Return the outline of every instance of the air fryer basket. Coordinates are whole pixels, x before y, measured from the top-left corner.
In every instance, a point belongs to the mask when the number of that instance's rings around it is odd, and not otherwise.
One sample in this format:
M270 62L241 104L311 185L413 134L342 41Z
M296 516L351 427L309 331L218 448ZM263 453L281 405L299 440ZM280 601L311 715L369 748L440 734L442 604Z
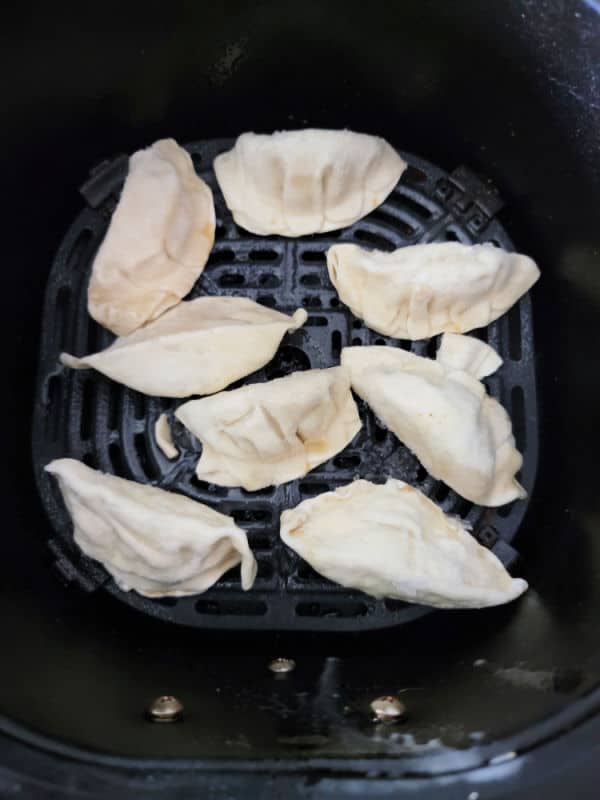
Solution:
M0 796L54 799L70 796L190 798L416 796L436 798L596 798L598 781L600 640L600 497L596 484L600 397L596 332L600 307L600 97L600 15L596 0L507 0L503 2L405 0L401 3L273 0L147 5L142 16L128 6L25 3L5 10L2 29L3 91L3 349L2 570L0 574ZM40 462L55 455L95 456L109 470L121 444L118 471L144 479L190 477L194 443L175 431L184 451L179 462L164 464L145 430L163 404L121 389L95 373L66 374L56 364L57 349L69 345L80 355L108 342L103 332L86 324L81 286L123 177L126 154L168 135L203 148L246 130L265 131L308 126L352 129L382 135L404 152L419 154L391 204L381 209L403 223L372 217L342 235L373 233L393 243L453 232L467 240L494 239L535 257L543 275L524 304L486 331L507 362L488 385L512 414L525 458L523 481L532 489L538 443L538 471L529 503L506 507L509 516L475 520L475 534L493 528L510 569L529 580L529 592L508 606L472 612L431 612L409 621L406 607L390 608L320 583L282 548L271 578L264 570L256 590L244 596L229 579L198 600L212 603L197 610L194 600L141 613L115 594L101 569L79 557L54 489L36 487ZM324 276L325 264L291 257L290 248L322 253L328 237L296 242L261 241L236 230L221 205L222 233L214 250L225 260L208 266L197 290L208 290L207 278L246 282L218 290L278 297L286 258L304 275ZM286 339L271 369L285 371L330 357L331 335L338 329L344 342L368 333L330 304L333 291L310 280L286 304L318 298L309 315L326 320ZM256 547L264 529L263 556L276 538L277 496L216 495L192 483L177 489L243 514L271 513L270 520L239 519ZM181 723L156 726L144 715L149 703L161 694L174 694L185 706ZM403 701L408 713L400 723L376 723L369 704L385 694ZM127 435L101 427L101 409L115 391ZM42 329L45 289L54 263L49 291L65 288L51 314L65 331ZM397 452L404 474L435 494L442 492ZM368 469L368 457L352 445L340 456L360 456L360 464L341 461L346 476ZM278 676L268 666L276 655L294 659L295 670ZM31 400L35 396L37 469L31 464ZM267 606L264 614L242 614L238 598ZM244 268L243 247L255 247L263 258ZM68 287L63 283L68 256L78 276ZM45 392L61 407L39 412ZM304 480L330 484L328 468ZM41 351L44 382L35 384ZM478 209L485 227L469 226ZM276 591L284 576L294 591ZM465 192L473 207L456 207Z
M90 206L77 217L60 247L48 283L42 327L42 350L34 419L33 449L36 475L43 500L58 536L49 541L60 572L89 591L101 585L134 607L168 621L201 627L307 630L357 630L398 625L426 614L426 608L347 591L320 576L279 540L279 514L307 498L348 483L358 476L378 482L390 475L416 485L451 514L464 518L477 538L509 567L517 556L511 544L528 503L519 500L496 510L474 506L428 475L414 456L380 425L364 403L359 404L364 427L345 450L301 479L253 493L200 482L193 472L200 453L181 425L175 424L180 457L170 462L157 447L153 431L158 416L177 407L177 401L143 396L91 371L74 371L60 365L58 356L64 351L81 356L107 346L115 338L92 320L87 311L87 288L92 263L118 197L128 162L120 158L97 166L81 191ZM297 370L338 365L342 346L380 344L404 346L421 355L434 357L439 339L402 343L369 330L342 305L327 275L326 251L335 241L354 241L383 250L430 241L490 242L512 250L510 239L494 216L503 204L498 195L463 166L450 175L419 158L403 153L410 168L382 207L347 229L292 241L281 237L255 237L235 225L216 182L211 165L216 155L232 146L232 140L217 140L188 146L197 170L214 191L217 220L216 243L204 272L189 296L241 295L290 314L300 305L310 312L304 328L287 337L273 360L248 380L268 380ZM104 570L80 554L72 539L70 518L54 480L43 469L48 462L70 456L109 473L183 493L230 515L245 529L258 560L258 577L251 592L241 591L238 569L232 570L211 590L199 596L154 600L120 590ZM511 413L518 446L524 458L521 482L531 494L537 465L537 415L531 299L526 295L508 314L477 333L498 351L505 362L497 374L488 379L489 389Z

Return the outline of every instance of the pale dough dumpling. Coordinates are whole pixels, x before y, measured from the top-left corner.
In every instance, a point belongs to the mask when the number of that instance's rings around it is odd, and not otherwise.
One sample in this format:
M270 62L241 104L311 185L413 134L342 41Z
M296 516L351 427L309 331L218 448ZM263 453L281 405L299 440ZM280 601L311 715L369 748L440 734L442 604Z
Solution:
M468 500L486 506L498 506L527 495L514 476L522 465L522 456L516 448L510 419L504 408L493 398L488 395L483 384L469 372L449 367L441 362L418 356L395 347L373 346L369 347L350 347L342 350L341 363L350 370L353 390L368 403L378 417L416 456L433 477L442 481ZM476 341L468 337L460 337L471 355ZM453 347L455 355L460 343L454 341ZM487 350L488 346L478 342L479 347Z
M75 541L85 554L102 563L123 591L133 590L147 597L182 596L204 592L231 568L241 563L241 583L244 590L251 588L256 575L256 562L249 548L245 532L236 526L233 519L184 496L96 471L73 459L65 458L52 461L45 470L56 477L66 506L72 518Z
M205 266L214 241L215 217L212 193L208 185L196 174L190 155L172 139L164 139L130 157L128 175L105 237L96 256L88 289L88 310L92 317L119 336L127 335L176 304L190 291Z
M477 543L461 520L446 515L418 490L399 480L390 479L383 486L360 480L303 502L295 508L282 512L280 533L282 540L322 575L346 587L358 589L376 597L386 597L443 608L478 608L506 603L521 595L528 587L524 580L511 577L495 555Z
M93 368L131 388L149 395L168 397L185 397L196 394L211 394L264 366L274 355L285 333L297 329L306 321L307 313L300 308L291 317L246 298L226 297L203 297L192 301L183 302L156 320L127 336L119 338L106 350L81 358L61 353L61 362L67 366L80 369Z
M157 419L154 426L154 432L157 445L163 454L170 460L176 458L179 452L173 441L168 418L166 413L161 413Z
M299 478L343 449L361 428L361 422L350 389L349 375L342 367L297 372L268 382L248 385L239 389L186 403L176 411L176 416L203 443L202 455L195 471L200 479L223 486L240 486L251 491Z
M420 340L445 332L463 333L487 325L505 313L538 279L540 272L534 261L527 256L508 252L489 244L469 246L456 242L409 245L391 252L369 251L352 244L336 244L328 250L327 261L330 278L343 302L372 329L382 334L403 339Z
M352 224L372 211L384 201L399 180L407 165L392 147L382 138L345 130L304 129L295 131L282 131L267 135L246 133L239 136L233 149L218 156L214 162L215 173L226 202L237 224L257 235L276 234L293 237L338 229Z
M473 337L450 333L445 333L442 337L436 356L436 360L449 370L456 370L466 372L479 379L492 374L498 370L503 362L501 358L493 348Z

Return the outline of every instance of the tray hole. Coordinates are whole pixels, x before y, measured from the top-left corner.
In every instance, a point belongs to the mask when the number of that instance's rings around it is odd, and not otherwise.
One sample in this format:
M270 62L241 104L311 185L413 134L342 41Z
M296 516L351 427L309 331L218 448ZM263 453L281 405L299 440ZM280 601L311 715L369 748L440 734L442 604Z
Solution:
M387 344L385 340L383 338L379 337L375 339L374 342L375 345L384 346Z
M389 431L385 428L380 425L377 421L375 421L374 428L374 437L375 441L380 443L386 440Z
M198 490L215 496L222 497L226 496L228 492L227 488L201 481L195 474L190 478L190 483Z
M134 437L134 446L141 466L143 471L148 477L153 478L157 477L157 470L150 457L148 451L145 435L143 432L138 432Z
M326 263L326 251L310 250L306 250L301 253L301 261L308 263Z
M108 385L108 396L107 401L108 409L108 427L112 430L116 430L119 423L119 414L121 407L121 390L111 381Z
M521 339L521 325L520 308L518 304L511 308L508 314L509 344L509 353L512 360L516 361L520 361L522 356Z
M257 535L253 535L252 532L249 532L248 537L253 550L271 550L272 545L270 539L266 536Z
M260 559L257 562L258 566L257 573L257 578L263 580L270 580L274 574L274 570L272 565L267 561Z
M192 153L191 156L194 167L197 173L198 172L202 169L202 157L200 153Z
M158 604L164 607L169 607L169 608L173 607L177 605L177 598L168 596L166 597L158 598L156 601Z
M425 351L426 355L431 359L435 359L437 354L438 344L437 337L434 336L429 339L426 344Z
M336 330L332 332L331 339L331 351L333 359L338 359L340 355L342 347L342 337L341 332Z
M454 229L447 229L445 233L445 240L448 241L461 241L457 233Z
M305 323L305 327L323 327L327 326L327 318L320 316L309 316Z
M270 510L266 509L261 509L243 508L241 509L235 509L230 512L237 524L250 523L270 523L272 520L272 515Z
M426 173L416 167L410 164L405 171L403 177L410 182L417 183L423 183L427 181L427 177Z
M133 405L134 417L139 420L144 419L146 414L146 405L145 396L139 392L132 392Z
M394 199L402 206L417 216L423 218L428 219L433 216L432 210L424 204L402 192L398 192Z
M61 415L63 407L63 399L64 389L62 377L58 375L54 375L47 381L46 396L46 402L47 410L46 423L49 434L52 439L56 440L60 431Z
M361 321L355 319L352 324L352 327L355 329L361 329L363 326Z
M363 616L367 613L368 609L365 603L359 602L348 602L337 604L327 603L299 602L296 607L296 613L298 616L315 617L348 618Z
M216 265L220 265L233 262L235 261L235 254L233 250L229 249L222 249L218 250L214 250L211 254L207 262L207 266Z
M89 439L91 435L93 427L95 386L93 380L85 380L82 387L80 421L80 438L85 441Z
M378 208L369 215L369 220L374 220L394 229L400 232L405 237L410 237L415 233L416 228L405 221Z
M527 444L526 436L525 415L524 392L522 386L514 386L511 391L511 414L513 425L514 434L517 446L521 453L525 452Z
M215 239L218 240L225 238L226 234L226 226L221 222L217 222L215 229ZM213 252L210 257L208 263L211 263L210 259L217 253ZM218 252L220 251L215 251Z
M302 275L300 279L300 283L305 286L310 287L319 287L321 284L321 280L319 275L315 273L307 273L309 274Z
M302 561L299 565L296 572L296 577L303 582L315 582L320 583L324 580L323 576L318 573L306 562Z
M395 249L395 245L390 241L384 237L364 229L359 229L354 232L354 238L362 242L365 242L372 245L377 249L385 251L392 251Z
M360 346L363 344L361 339L357 337L354 337L351 342L352 346Z
M323 482L322 483L316 482L301 482L299 486L300 492L301 494L309 496L315 496L324 492L328 492L330 488L328 484Z
M311 368L311 364L309 359L305 352L299 348L292 345L285 345L279 349L273 360L265 367L265 372L267 379L271 380L275 378L282 377L296 371L303 371Z
M442 482L439 482L434 491L434 496L437 502L441 503L446 500L449 494L450 490L448 486Z
M268 307L274 308L276 305L276 298L272 295L261 295L257 297L257 302Z
M335 296L331 298L330 305L335 308L339 307L340 303L339 299Z
M313 296L311 297L305 297L302 301L302 305L307 308L321 308L322 305L321 300L318 296Z
M510 503L499 507L495 509L498 515L504 518L508 517L511 513L515 503Z
M219 602L210 599L202 598L197 600L194 607L197 613L214 615L223 614L229 614L247 616L261 616L267 613L267 605L262 601L244 597L237 600L233 599L223 600Z
M416 481L421 484L424 483L428 476L428 472L422 464L419 465L416 476Z
M226 288L230 288L243 286L245 283L245 278L243 274L237 273L226 273L218 278L218 283L220 287Z
M121 449L118 443L114 442L109 445L108 452L114 474L120 477L128 477L129 471L126 466Z
M93 469L97 469L97 459L95 453L91 452L87 452L82 456L82 461L88 466Z
M102 329L93 319L89 318L88 320L87 339L87 352L92 354L96 352L100 349L99 341L102 334Z
M266 288L276 288L281 285L281 281L279 277L273 274L265 273L259 276L259 286Z
M275 250L269 249L258 249L250 251L249 256L250 261L258 262L256 261L264 262L270 262L275 261L279 258L279 254Z
M343 454L335 457L333 462L336 467L340 469L355 469L360 465L361 461L361 457L356 454Z
M67 340L69 324L69 307L71 303L71 291L66 287L61 287L56 295L55 318L55 328L58 332L59 338L59 346L61 350Z
M385 607L388 611L395 612L403 611L410 605L404 601L395 599L388 598L383 600Z

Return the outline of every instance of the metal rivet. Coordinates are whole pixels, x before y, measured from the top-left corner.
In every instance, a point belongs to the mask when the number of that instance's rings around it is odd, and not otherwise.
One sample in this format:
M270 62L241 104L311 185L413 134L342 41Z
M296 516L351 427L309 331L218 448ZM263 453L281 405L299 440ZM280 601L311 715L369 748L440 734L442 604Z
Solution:
M154 722L173 722L177 720L181 717L184 708L181 702L175 696L160 696L151 703L147 710L148 717Z
M371 702L370 707L378 721L387 722L393 722L398 720L406 714L406 708L396 697L390 696L382 696Z
M281 674L288 673L294 670L296 666L296 664L294 660L286 658L274 658L269 664L269 670L277 674Z

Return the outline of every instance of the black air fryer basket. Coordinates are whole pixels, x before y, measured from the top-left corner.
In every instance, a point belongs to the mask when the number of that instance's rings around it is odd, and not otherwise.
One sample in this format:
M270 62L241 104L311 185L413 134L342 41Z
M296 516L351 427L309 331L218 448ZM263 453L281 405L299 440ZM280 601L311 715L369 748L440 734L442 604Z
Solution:
M141 17L126 8L96 16L77 5L17 10L4 26L5 128L5 367L4 569L0 587L4 642L0 666L0 797L335 797L552 798L597 796L600 563L600 511L594 479L600 381L595 331L600 301L600 77L600 6L593 1L512 2L294 3L268 1L255 7L234 3L147 7ZM300 480L254 492L209 485L194 477L199 445L172 416L178 401L144 396L91 371L67 370L57 360L63 350L79 356L105 348L114 338L87 315L86 292L91 266L124 182L129 153L167 135L187 145L197 171L213 189L217 219L216 241L206 268L190 295L242 295L289 313L302 305L310 315L304 327L285 337L273 361L240 383L269 380L297 370L334 366L345 345L394 344L434 357L440 337L413 343L388 339L368 329L342 304L327 275L325 252L335 242L353 242L382 250L431 241L487 242L534 256L542 272L540 281L506 316L472 334L493 345L505 362L485 386L510 412L529 498L493 510L474 506L432 477L360 401L363 428L345 450ZM476 539L531 585L520 601L490 610L442 612L347 590L321 577L278 539L280 511L360 477L380 483L389 475L416 485L445 510L468 521ZM42 469L49 461L66 455L113 474L179 492L231 515L246 532L260 568L253 590L243 592L235 569L200 596L153 600L119 589L104 569L78 551L57 485ZM384 204L348 229L297 239L253 236L235 225L216 183L211 161L243 132L309 127L347 128L383 136L398 148L410 167ZM162 412L169 414L180 456L170 462L158 448L152 430ZM160 695L184 709L172 724L155 724ZM376 716L374 700L404 711L393 719Z

